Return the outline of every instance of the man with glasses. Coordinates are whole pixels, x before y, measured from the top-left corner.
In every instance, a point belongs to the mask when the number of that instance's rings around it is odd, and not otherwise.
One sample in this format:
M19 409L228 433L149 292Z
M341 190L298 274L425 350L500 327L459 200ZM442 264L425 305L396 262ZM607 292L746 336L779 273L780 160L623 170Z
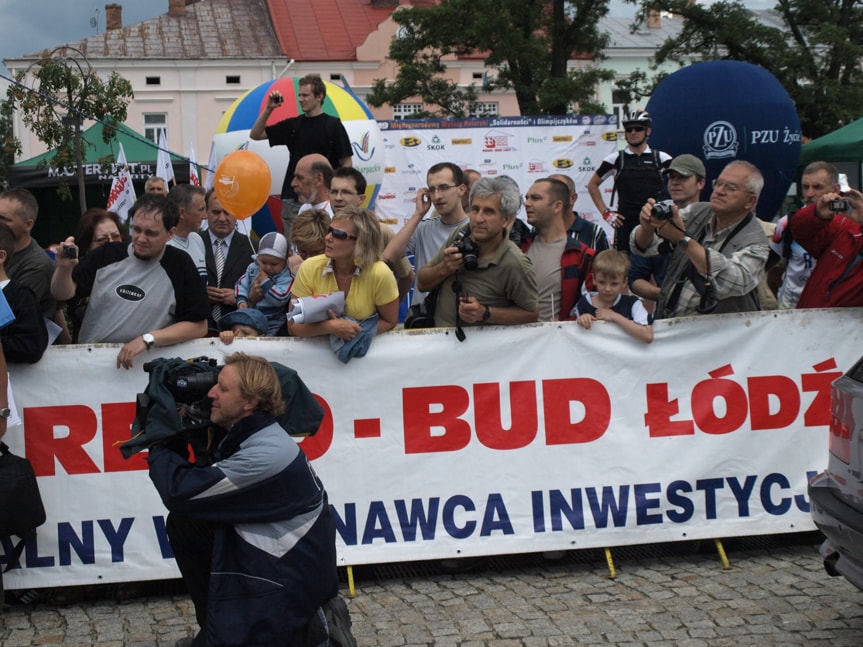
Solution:
M632 254L650 256L666 253L671 254L655 315L657 319L698 314L756 311L760 309L757 288L765 274L765 265L769 252L766 236L754 212L764 180L760 171L748 161L736 160L728 164L714 182L710 202L693 204L684 218L676 204L658 204L650 198L640 211L640 223L631 234Z
M615 249L630 253L630 234L639 221L639 211L648 198L657 199L663 192L664 184L661 172L672 159L667 153L652 150L648 144L652 121L649 114L643 111L633 111L622 120L627 146L621 151L613 153L603 160L588 183L588 192L597 209L616 231L614 243ZM614 178L611 199L607 204L599 186L613 174Z
M434 164L427 172L427 188L420 188L417 192L414 212L387 246L384 255L386 262L394 262L406 252L414 255L417 271L421 270L444 245L451 234L468 221L468 217L463 207L462 198L467 191L462 169L456 164L449 162ZM425 298L427 293L415 289L412 300L414 304L421 303Z

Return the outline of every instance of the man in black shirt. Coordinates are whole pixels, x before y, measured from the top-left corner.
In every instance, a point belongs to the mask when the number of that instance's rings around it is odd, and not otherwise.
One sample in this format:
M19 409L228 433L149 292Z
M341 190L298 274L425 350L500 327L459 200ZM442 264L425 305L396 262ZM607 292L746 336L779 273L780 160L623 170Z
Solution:
M325 86L319 75L308 75L299 80L299 102L304 114L267 125L270 115L283 101L282 94L275 90L269 94L266 105L250 131L250 138L254 140L268 140L271 146L286 145L290 152L290 158L282 188L281 196L283 201L282 217L285 237L290 241L290 230L300 206L297 196L291 184L298 161L306 155L317 153L326 157L334 169L340 166L351 166L352 148L347 134L340 120L323 112L322 105L326 96Z

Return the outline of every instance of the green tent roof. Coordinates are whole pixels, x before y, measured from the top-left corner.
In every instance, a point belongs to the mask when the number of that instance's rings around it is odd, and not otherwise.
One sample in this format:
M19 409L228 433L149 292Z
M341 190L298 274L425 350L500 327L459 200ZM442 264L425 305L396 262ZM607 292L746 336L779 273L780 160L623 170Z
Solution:
M111 164L100 165L100 160L116 161L122 143L130 173L134 181L142 182L155 173L158 154L157 146L125 125L119 125L117 135L107 144L102 137L104 126L97 122L83 133L83 139L85 143L84 168L85 184L90 185L98 184L111 186L113 168ZM75 184L75 169L57 169L50 166L51 159L54 155L53 150L17 163L9 168L9 186L32 189L56 187L62 184ZM189 175L189 162L187 158L171 154L172 165L178 182L187 182Z
M863 161L863 117L835 131L802 145L799 166L805 166L813 161L824 160L832 163L843 162L858 162Z
M89 164L96 163L103 158L112 157L115 161L119 153L119 145L121 142L128 162L146 162L156 160L158 152L157 146L133 130L122 124L118 127L116 136L109 143L105 143L103 139L104 125L97 122L85 131L82 136L85 143L85 153L84 162ZM48 163L53 156L55 151L49 151L32 158L16 163L13 167L29 167L36 166L43 162ZM170 158L174 161L179 161L185 158L172 153Z

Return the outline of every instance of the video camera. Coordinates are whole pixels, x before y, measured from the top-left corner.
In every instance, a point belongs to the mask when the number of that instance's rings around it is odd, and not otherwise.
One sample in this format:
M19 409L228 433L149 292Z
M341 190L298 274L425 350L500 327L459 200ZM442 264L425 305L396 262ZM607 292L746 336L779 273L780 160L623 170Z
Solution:
M177 433L204 428L210 425L211 401L207 394L217 382L221 368L215 359L202 356L188 360L172 359L159 359L143 364L143 370L150 375L150 382L145 392L137 394L135 422L143 429L154 406L169 408L174 407L179 418Z

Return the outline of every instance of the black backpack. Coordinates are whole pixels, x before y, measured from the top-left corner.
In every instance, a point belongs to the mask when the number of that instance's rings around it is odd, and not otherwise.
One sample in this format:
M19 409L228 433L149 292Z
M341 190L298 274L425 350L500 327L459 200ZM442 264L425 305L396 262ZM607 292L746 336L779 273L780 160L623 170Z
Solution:
M36 536L36 528L46 522L46 514L39 490L37 480L32 465L28 459L14 455L4 443L0 443L0 536L18 536L19 540L12 551L7 557L7 564L4 570L7 571L18 562L26 541Z

